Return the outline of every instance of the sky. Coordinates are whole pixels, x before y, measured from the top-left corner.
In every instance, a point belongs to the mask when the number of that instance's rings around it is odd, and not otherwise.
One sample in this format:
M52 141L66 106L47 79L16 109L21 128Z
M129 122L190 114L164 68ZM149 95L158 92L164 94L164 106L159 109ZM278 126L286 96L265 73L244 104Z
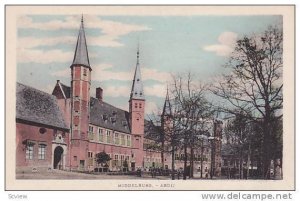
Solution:
M84 15L84 25L92 73L91 96L95 97L95 89L99 86L103 88L104 101L128 111L128 103L136 61L136 56L138 45L140 52L140 63L146 103L146 114L156 113L162 108L166 93L166 85L171 82L171 74L180 74L190 71L198 81L208 82L225 72L224 66L234 48L235 41L243 36L263 32L269 25L276 25L282 22L282 16L267 15L247 16L203 16L199 15L185 16L118 16ZM70 79L71 73L70 66L73 60L77 37L80 25L81 14L76 15L20 15L17 21L17 81L52 94L57 79L64 84L70 86Z

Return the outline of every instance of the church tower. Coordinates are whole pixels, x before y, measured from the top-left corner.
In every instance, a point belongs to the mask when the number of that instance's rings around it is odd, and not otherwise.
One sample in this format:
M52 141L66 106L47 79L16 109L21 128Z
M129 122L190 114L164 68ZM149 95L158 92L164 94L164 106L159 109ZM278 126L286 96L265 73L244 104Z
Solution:
M162 117L162 119L167 119L171 118L172 114L171 106L168 89L167 87L167 91L165 100L163 108Z
M70 157L72 167L76 166L75 167L83 169L86 165L85 159L87 154L85 150L88 145L88 136L89 114L90 95L91 75L92 70L90 66L86 41L84 27L83 19L82 17L77 42L73 61L70 67L71 69L71 144L72 148L71 153L71 159Z
M139 50L138 48L137 55L137 61L132 86L129 103L129 113L130 125L132 137L132 145L135 150L135 155L136 167L142 166L143 145L144 131L144 122L145 104L145 100L143 88L143 83L142 83L140 66L139 61Z
M170 164L171 162L172 161L167 161L167 157L165 160L165 156L166 157L164 152L166 151L165 148L165 140L167 136L165 135L170 135L172 131L172 112L170 100L169 96L168 87L165 100L162 113L161 116L161 125L163 132L164 130L163 135L164 135L161 139L161 144L162 148L161 155L161 162L164 168L165 166L165 162Z

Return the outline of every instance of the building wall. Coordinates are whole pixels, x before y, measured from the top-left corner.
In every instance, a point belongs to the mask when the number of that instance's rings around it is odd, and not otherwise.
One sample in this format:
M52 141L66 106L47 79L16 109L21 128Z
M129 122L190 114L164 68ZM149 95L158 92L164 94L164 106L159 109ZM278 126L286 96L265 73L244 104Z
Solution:
M70 126L71 124L71 99L57 99L57 102L59 107L61 111L64 116L64 119L66 123L66 125Z
M129 108L130 120L132 139L132 145L135 165L138 169L143 167L144 149L143 151L144 137L144 116L145 104L145 100L141 100L131 99L129 102Z
M144 170L148 171L151 168L158 168L162 167L161 154L162 153L158 151L144 150L143 157L143 166Z
M37 168L37 170L53 168L53 147L60 145L54 141L59 134L60 135L62 144L67 143L69 135L66 131L58 130L52 128L22 123L16 122L16 162L17 170L22 170L26 167L31 168ZM32 159L26 159L26 148L31 141L33 144L33 155ZM45 150L45 159L39 159L39 145L46 145ZM65 160L67 160L69 156L65 155ZM40 132L44 129L45 132Z
M74 140L80 139L87 140L88 136L89 111L90 91L90 78L91 74L89 69L85 67L81 66L74 66L70 69L72 69L72 81L71 86L72 94L71 92L72 106L71 104L72 111L71 116L72 114L72 122L71 120L72 128L72 139L76 139Z
M143 100L137 100L133 99L128 103L130 104L129 109L130 107L130 113L131 133L134 134L144 135L144 115L145 101Z

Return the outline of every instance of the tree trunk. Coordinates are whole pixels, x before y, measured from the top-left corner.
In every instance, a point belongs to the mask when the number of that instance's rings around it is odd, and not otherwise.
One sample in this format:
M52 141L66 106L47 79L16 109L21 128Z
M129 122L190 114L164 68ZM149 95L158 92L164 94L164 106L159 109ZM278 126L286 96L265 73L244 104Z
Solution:
M239 178L242 179L243 179L243 147L241 147L240 152L239 168Z
M164 140L162 140L162 145L161 154L161 158L162 168L164 168Z
M214 140L212 140L211 143L211 168L210 175L211 179L212 179L214 175L214 171L215 159L214 154L215 150L214 152L215 149L214 144Z
M203 141L201 141L201 153L200 158L201 156L200 161L200 169L201 167L200 172L200 178L203 178L203 174L202 176L203 172Z
M183 176L183 180L186 180L187 166L187 146L185 143L184 148L184 167Z
M174 145L172 145L172 174L171 172L172 176L172 180L175 180L175 154Z
M189 174L190 172L189 177L192 178L193 178L193 174L194 164L194 151L193 147L191 147L191 151L190 164L190 170Z
M250 161L251 149L250 142L249 144L248 151L247 164L247 172L246 179L250 178L249 177L249 173Z
M263 158L263 178L266 179L270 179L270 164L271 160L270 155L270 140L268 135L268 131L265 130L264 135L265 135L264 137Z
M269 99L268 94L266 95L265 104L265 115L263 123L263 140L264 147L263 145L264 150L263 154L263 162L264 178L266 179L270 179L270 170L271 154L271 150L273 147L273 146L270 133L271 133L271 123L270 125L271 119L270 106L268 101Z

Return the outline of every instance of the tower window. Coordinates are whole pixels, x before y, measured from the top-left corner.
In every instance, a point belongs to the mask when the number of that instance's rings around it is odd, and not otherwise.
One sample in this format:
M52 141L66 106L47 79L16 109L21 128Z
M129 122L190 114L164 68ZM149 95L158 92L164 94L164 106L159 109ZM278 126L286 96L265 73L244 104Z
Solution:
M137 79L137 81L140 81L140 79Z
M135 108L138 108L138 103L135 103Z
M140 102L139 104L139 108L142 108L142 104Z
M87 69L83 69L83 75L86 76L87 74Z

